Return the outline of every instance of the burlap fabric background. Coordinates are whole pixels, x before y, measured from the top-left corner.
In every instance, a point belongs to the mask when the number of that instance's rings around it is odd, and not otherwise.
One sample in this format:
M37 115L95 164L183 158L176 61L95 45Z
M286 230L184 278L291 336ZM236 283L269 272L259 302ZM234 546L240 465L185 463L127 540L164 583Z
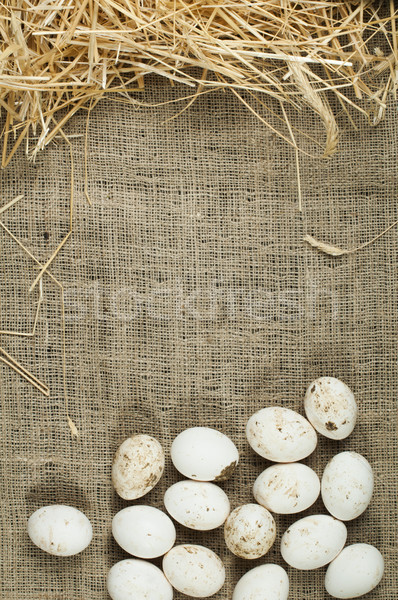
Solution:
M341 117L343 133L338 153L329 161L300 157L304 213L298 213L294 151L266 128L230 94L221 92L202 97L178 119L164 122L181 108L173 104L144 109L105 100L91 115L88 143L88 178L93 207L84 198L84 138L72 137L76 170L74 235L51 269L66 287L67 383L71 414L80 432L80 439L72 442L66 422L62 388L60 290L46 277L37 334L33 340L2 337L2 345L52 387L47 400L12 372L1 365L1 570L0 593L2 600L104 600L107 596L105 584L108 568L127 555L113 542L110 531L112 515L128 504L117 497L110 483L111 461L116 448L130 433L145 432L157 436L167 451L167 471L158 486L141 502L161 507L165 487L179 479L169 459L170 442L180 430L195 425L209 425L227 433L239 447L242 459L234 478L223 484L233 507L252 500L251 487L257 475L269 464L250 451L244 435L245 420L256 410L274 402L303 412L303 394L313 378L328 374L341 378L354 389L359 405L359 421L352 436L338 444L322 438L315 453L304 461L321 474L326 463L336 452L349 449L363 453L375 469L375 495L367 511L348 526L348 543L363 541L377 545L387 561L384 580L368 599L396 598L396 505L397 415L398 241L396 228L364 251L338 258L327 257L301 242L306 233L343 247L354 247L374 236L397 218L397 171L398 129L396 106L391 106L386 120L375 129L359 119L357 132ZM22 193L25 199L2 216L5 224L44 262L67 232L70 173L69 150L62 138L29 163L21 150L1 176L2 202ZM86 512L94 527L94 541L83 554L70 558L50 557L33 546L26 533L27 518L37 507L56 502L71 504ZM30 329L38 293L26 294L35 272L30 259L1 231L1 328ZM233 557L225 547L221 530L201 534L178 528L178 541L202 543L217 552L227 564L227 582L215 599L231 600L233 586L244 571L265 561L283 563L279 551L280 535L297 516L277 518L278 539L265 559L248 563ZM287 568L291 582L291 600L326 599L323 583L325 569L304 573ZM140 98L149 103L164 102L187 92L155 77ZM308 113L292 123L316 138L323 136L322 127ZM69 122L67 134L81 136L85 125L84 113ZM305 514L324 510L321 500ZM314 150L313 143L300 137L307 150Z

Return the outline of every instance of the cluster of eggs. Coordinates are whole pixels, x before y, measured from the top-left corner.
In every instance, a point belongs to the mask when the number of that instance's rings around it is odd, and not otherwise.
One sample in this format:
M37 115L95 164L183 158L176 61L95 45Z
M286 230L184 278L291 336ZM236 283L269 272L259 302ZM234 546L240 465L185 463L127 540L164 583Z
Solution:
M353 431L357 416L357 405L351 391L342 381L325 376L312 383L306 393L304 407L308 420L293 410L274 406L261 409L251 416L246 426L247 440L254 451L275 464L265 469L254 482L253 495L256 502L241 505L232 510L227 495L216 483L230 478L238 463L239 454L235 444L223 433L207 427L193 427L180 432L171 445L171 459L175 467L186 479L170 486L164 496L164 505L168 514L152 506L137 504L121 509L112 520L112 533L118 544L132 557L116 563L108 573L107 586L112 600L134 600L138 598L173 600L173 588L191 597L204 598L217 593L224 585L225 569L221 558L209 548L196 544L176 544L176 530L172 519L190 529L208 531L224 525L225 546L235 555L250 560L265 556L276 539L276 526L273 514L295 514L309 508L320 495L329 514L318 514L305 517L292 524L281 537L281 554L286 563L297 569L307 570L329 565L325 577L325 588L335 598L356 598L373 589L381 579L384 568L382 554L373 546L362 543L346 546L347 530L345 522L356 518L368 507L373 491L373 476L371 467L365 458L356 452L342 452L333 457L325 468L321 481L311 468L299 462L316 450L317 432L336 440L345 438ZM112 480L117 493L126 500L137 500L149 492L160 480L165 468L165 455L161 444L151 436L139 434L124 441L116 452L112 469ZM71 555L82 551L91 541L92 529L88 519L76 508L56 505L39 509L29 518L28 531L33 542L42 549L56 555ZM288 575L280 565L263 564L248 571L238 582L231 600L287 600L289 591ZM162 570L148 561L162 556Z

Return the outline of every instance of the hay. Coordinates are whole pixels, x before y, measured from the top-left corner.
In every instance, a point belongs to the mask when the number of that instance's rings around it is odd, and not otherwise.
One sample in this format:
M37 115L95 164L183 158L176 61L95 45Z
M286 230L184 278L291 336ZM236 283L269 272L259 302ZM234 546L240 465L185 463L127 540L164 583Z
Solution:
M398 45L396 27L397 14L393 0L386 2L311 0L295 3L285 0L203 0L197 1L165 0L6 0L0 3L0 110L6 110L6 122L2 135L2 167L6 166L20 144L24 141L27 154L33 157L60 132L69 118L83 107L93 106L109 90L126 95L133 102L130 91L143 89L146 74L155 73L190 87L189 98L221 87L231 89L247 104L253 93L263 99L263 119L267 124L267 99L271 97L299 109L304 105L310 106L322 120L326 129L325 155L329 155L335 150L338 139L336 109L332 109L329 99L334 94L343 109L354 106L375 124L383 117L388 93L397 88ZM296 147L294 136L278 133ZM200 75L191 67L199 67Z
M356 247L349 249L342 249L336 246L320 241L316 239L312 236L308 234L304 236L303 240L313 247L327 255L336 257L344 255L352 254L360 250L362 250L373 244L374 242L378 240L388 232L392 229L398 225L398 219L390 225L377 235L370 240Z

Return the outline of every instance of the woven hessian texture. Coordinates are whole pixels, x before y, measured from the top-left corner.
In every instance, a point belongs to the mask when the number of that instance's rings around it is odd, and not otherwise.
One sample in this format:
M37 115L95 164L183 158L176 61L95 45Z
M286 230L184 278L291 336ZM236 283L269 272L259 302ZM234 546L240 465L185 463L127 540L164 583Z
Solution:
M340 377L354 390L359 406L358 424L350 437L338 443L320 437L317 449L305 462L321 474L328 460L341 450L362 452L374 468L375 492L368 510L348 525L348 543L367 542L378 547L386 560L386 573L380 585L368 595L369 600L395 598L397 565L396 545L397 383L398 234L395 228L363 251L337 258L328 257L302 242L305 233L344 248L356 247L375 236L397 219L397 106L391 105L385 121L374 128L357 116L357 132L341 117L342 137L338 152L331 160L300 156L303 213L298 210L295 151L262 124L232 94L220 92L200 97L188 111L167 122L184 105L169 103L151 109L105 100L91 113L88 140L88 188L94 206L90 207L84 195L84 137L86 113L77 114L64 130L71 136L75 166L74 233L50 269L65 287L67 387L70 413L81 435L73 442L66 420L62 386L62 316L60 290L46 275L36 336L32 340L1 335L1 345L52 389L47 399L7 367L0 364L1 438L1 558L0 595L2 600L105 600L107 570L126 555L111 538L112 515L129 504L117 497L110 480L111 461L119 444L131 434L142 432L156 436L166 448L167 471L155 489L138 502L161 507L165 489L180 478L171 464L169 449L175 434L192 425L207 425L224 431L238 446L242 458L234 477L222 485L234 506L252 501L252 483L269 463L251 452L243 434L248 416L262 407L278 403L303 413L303 397L309 382L321 375ZM71 154L61 137L30 163L21 149L1 176L1 204L22 193L25 198L1 216L5 225L44 263L67 232ZM178 541L201 543L218 553L226 563L227 582L214 599L230 600L235 583L246 570L264 562L275 562L286 567L291 581L290 600L323 600L330 596L324 590L324 568L308 572L296 571L282 562L279 549L281 534L299 515L277 518L277 541L265 558L251 562L237 559L226 549L221 529L201 534L178 526ZM27 517L40 506L55 503L68 503L86 512L94 527L93 543L80 555L69 558L52 557L37 549L27 537ZM2 229L0 233L1 329L30 330L39 292L27 293L37 271L29 258ZM148 103L163 103L187 92L154 77L138 98ZM291 123L315 139L324 140L322 126L305 111ZM312 152L316 145L296 132L303 147ZM325 511L320 499L305 515Z

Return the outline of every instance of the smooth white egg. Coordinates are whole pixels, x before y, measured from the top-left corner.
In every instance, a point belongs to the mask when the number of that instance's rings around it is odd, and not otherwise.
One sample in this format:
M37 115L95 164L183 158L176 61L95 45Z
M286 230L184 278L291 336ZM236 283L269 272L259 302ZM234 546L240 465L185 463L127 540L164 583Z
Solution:
M150 600L173 600L173 591L172 587L161 570L151 563L138 559L126 559L115 564L109 571L107 581L107 588L112 600L137 600L141 599Z
M164 498L164 503L167 511L175 520L186 527L193 529L202 531L214 529L222 525L226 519L230 511L230 505L228 497L222 489L213 483L189 480L177 482L167 489Z
M226 545L231 552L237 556L247 559L256 559L266 554L273 544L276 536L276 525L274 519L269 511L265 508L257 504L253 504L249 503L238 507L233 510L227 519L224 526L224 533Z
M176 532L174 524L166 514L157 508L145 505L136 505L124 508L115 515L112 522L112 532L114 537L117 542L125 551L134 556L141 558L150 559L161 556L167 552L174 544L176 537Z
M77 554L83 551L90 543L92 539L93 532L91 524L87 517L80 511L73 507L65 505L51 505L40 508L31 515L28 521L28 534L33 543L41 549L51 554L59 556L69 556Z
M195 598L205 598L211 596L221 589L225 580L225 569L221 560L214 552L207 548L200 545L188 544L184 544L173 547L163 558L163 570L168 580L175 589L182 593Z
M293 410L281 407L268 407L260 410L251 416L246 427L246 435L251 448L261 456L271 461L283 463L299 461L312 453L317 445L317 435L311 424L302 416Z
M257 502L272 512L282 514L291 514L300 512L308 508L315 502L319 495L320 491L320 483L318 475L309 467L300 463L287 463L273 465L263 471L257 478L253 486L253 495Z
M286 571L280 566L273 564L265 564L256 567L250 570L241 577L236 586L233 593L232 600L287 600L289 591L289 580Z
M329 565L325 577L325 588L330 595L336 598L343 599L356 598L368 593L378 585L382 578L384 571L384 562L383 557L379 551L372 545L362 543L358 543L345 547L342 551Z
M372 496L374 481L372 469L367 460L361 455L355 452L349 451L336 454L326 466L322 477L321 488L322 498L326 508L333 516L341 520L346 521L354 519L364 512L369 504Z
M143 434L139 434L125 440L118 449L114 458L112 469L112 481L116 491L123 499L132 500L142 497L155 487L163 474L165 463L165 457L163 449L160 443L153 437Z
M222 481L229 478L237 465L239 460L239 453L234 443L225 435L221 432L211 428L205 427L194 427L182 431L174 440L171 447L171 459L176 469L187 478L202 481Z
M343 548L347 537L347 530L345 524L328 515L319 514L302 518L291 525L284 533L281 540L281 554L285 561L294 568L304 570L315 569L324 566L333 560Z
M321 377L311 383L307 390L304 401L304 406L307 418L318 432L331 439L340 440L349 436L353 430L356 423L358 410L354 395L348 386L338 379L331 377Z

